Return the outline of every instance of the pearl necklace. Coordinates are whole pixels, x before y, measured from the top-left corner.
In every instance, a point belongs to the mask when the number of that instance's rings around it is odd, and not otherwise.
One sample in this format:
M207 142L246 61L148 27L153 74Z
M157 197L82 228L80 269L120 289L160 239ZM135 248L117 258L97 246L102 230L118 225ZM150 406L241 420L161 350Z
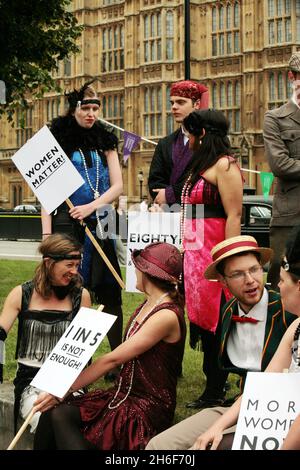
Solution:
M108 408L112 410L118 408L128 397L132 389L136 357L131 362L131 367L129 385L128 389L125 395L118 403L114 404L114 400L115 401L121 389L122 383L122 377L120 376L117 390L114 396L108 405ZM141 314L148 303L147 300L142 307L139 312L132 321L128 329L127 333L125 337L125 341L128 340L131 335L131 333L135 328L137 324L137 319ZM144 324L146 320L152 313L155 308L160 304L163 299L169 295L169 291L160 296L156 302L153 307L142 319L140 323L138 329ZM124 366L122 363L121 370L122 370Z
M181 205L180 226L180 234L181 246L183 246L183 244L185 233L186 218L188 205L186 202L190 188L190 184L191 176L190 174L183 187L181 195Z
M99 186L100 164L100 159L98 153L96 149L94 150L96 157L96 180L95 189L93 186L90 179L86 162L84 154L80 148L78 149L84 166L87 181L90 187L94 194L94 199L97 199L100 195L98 188Z

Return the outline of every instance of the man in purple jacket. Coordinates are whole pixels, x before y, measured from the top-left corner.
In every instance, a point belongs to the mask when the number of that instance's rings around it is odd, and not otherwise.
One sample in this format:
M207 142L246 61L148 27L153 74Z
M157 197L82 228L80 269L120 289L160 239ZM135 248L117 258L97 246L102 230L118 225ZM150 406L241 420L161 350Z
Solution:
M185 130L182 125L184 118L196 109L207 108L209 98L208 89L203 85L193 81L187 80L174 83L171 87L170 94L171 110L175 120L181 126L175 132L167 136L159 141L154 153L150 168L148 183L150 193L155 203L160 205L167 204L170 206L175 203L180 204L181 200L181 192L187 175L186 170L190 161L192 154L188 144L188 137Z

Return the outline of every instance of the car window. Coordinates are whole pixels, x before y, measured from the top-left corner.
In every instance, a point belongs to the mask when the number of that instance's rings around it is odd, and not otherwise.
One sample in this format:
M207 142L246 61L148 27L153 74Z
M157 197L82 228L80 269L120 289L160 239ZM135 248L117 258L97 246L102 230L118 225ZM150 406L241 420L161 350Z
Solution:
M27 212L36 213L37 211L37 210L34 206L30 205L19 205L14 208L14 212Z
M250 215L249 224L252 225L258 225L262 226L269 225L272 214L271 209L265 206L255 205L257 206L252 206L250 209Z

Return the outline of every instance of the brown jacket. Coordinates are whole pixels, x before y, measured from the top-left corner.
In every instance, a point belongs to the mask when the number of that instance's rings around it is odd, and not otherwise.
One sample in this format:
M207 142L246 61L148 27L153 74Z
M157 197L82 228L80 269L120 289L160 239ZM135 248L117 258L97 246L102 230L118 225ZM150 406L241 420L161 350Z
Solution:
M271 222L271 226L294 226L300 223L300 121L300 110L292 100L278 108L266 112L265 116L263 133L264 137L265 150L271 170L276 177L276 186L273 204L273 214Z

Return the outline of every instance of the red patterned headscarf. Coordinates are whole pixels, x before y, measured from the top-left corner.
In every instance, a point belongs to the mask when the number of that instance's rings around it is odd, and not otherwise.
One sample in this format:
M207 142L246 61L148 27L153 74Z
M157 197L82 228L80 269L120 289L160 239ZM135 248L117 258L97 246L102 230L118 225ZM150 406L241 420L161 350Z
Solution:
M170 94L170 96L178 96L186 98L189 98L196 101L201 99L202 94L204 93L208 93L208 90L206 86L202 84L189 80L184 80L186 81L182 81L174 83L171 87Z

